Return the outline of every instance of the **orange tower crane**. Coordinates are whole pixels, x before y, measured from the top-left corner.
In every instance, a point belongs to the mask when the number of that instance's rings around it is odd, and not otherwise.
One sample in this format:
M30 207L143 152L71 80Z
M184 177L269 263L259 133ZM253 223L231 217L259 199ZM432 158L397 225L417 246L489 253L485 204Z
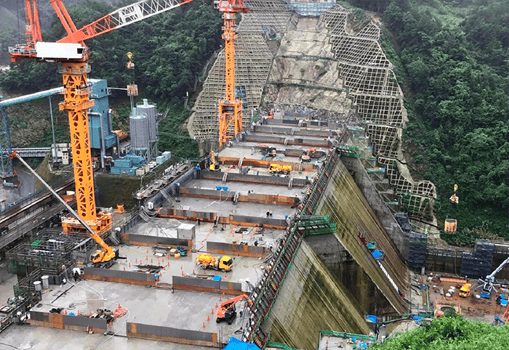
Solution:
M225 42L225 72L226 88L225 99L221 100L218 105L219 113L219 144L221 148L228 140L237 136L242 130L242 101L235 99L235 51L234 42L237 37L235 30L235 18L237 13L247 13L250 9L244 5L244 0L220 0L218 8L223 13L224 25L224 32L222 37ZM231 130L233 128L233 135Z
M89 96L91 91L87 76L90 70L88 65L89 53L84 41L163 12L170 10L193 0L143 0L118 9L78 30L68 13L61 0L49 0L68 35L57 42L43 42L41 34L36 0L25 0L25 12L27 20L27 44L8 48L13 63L28 58L36 59L40 61L61 62L64 87L64 100L59 106L60 110L67 110L69 122L76 190L77 210L80 217L95 233L100 234L111 229L112 225L112 218L110 213L96 212L92 162L91 158L88 111L94 104L94 100L90 100ZM79 232L85 231L84 225L74 218L70 217L63 220L64 233Z

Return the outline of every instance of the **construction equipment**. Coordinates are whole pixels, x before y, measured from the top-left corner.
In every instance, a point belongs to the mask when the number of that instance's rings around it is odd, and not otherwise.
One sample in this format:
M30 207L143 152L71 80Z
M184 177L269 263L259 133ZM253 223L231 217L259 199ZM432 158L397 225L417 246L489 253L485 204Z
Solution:
M468 283L465 283L461 288L459 292L459 296L465 298L469 296L470 296L471 292L471 288L472 284Z
M274 174L282 174L287 175L291 173L292 167L289 165L270 164L269 171L269 173Z
M40 177L20 155L14 152L10 155L11 159L17 158L21 163L27 167L34 176L58 199L64 206L88 232L91 238L93 238L103 250L98 250L91 255L91 262L97 267L110 267L118 259L125 259L125 257L119 257L118 249L114 249L106 244L101 237L99 233L89 226L87 222L83 219L78 214L74 209L67 204L63 198L62 198ZM111 221L111 213L109 217ZM97 217L101 219L101 216Z
M308 150L301 156L301 160L304 161L309 162L311 159L315 154L317 150L316 148L313 148Z
M85 232L90 228L98 235L110 230L112 225L112 214L96 211L90 143L88 109L94 106L94 100L88 99L91 91L87 76L90 69L88 65L89 53L85 41L127 25L180 6L193 0L143 0L118 9L78 30L63 4L61 0L49 0L68 35L57 42L43 42L40 28L37 4L37 0L25 0L25 12L27 20L26 32L27 38L27 44L9 47L9 53L13 62L18 62L29 58L49 62L61 62L64 87L64 102L59 104L59 109L68 111L73 157L74 174L76 186L76 201L79 215L86 227L80 221L73 218L64 218L62 224L65 234Z
M224 32L222 36L225 42L225 73L226 89L225 98L218 103L219 117L219 146L222 147L228 140L237 136L242 130L242 101L236 99L235 92L235 53L234 40L237 38L235 30L235 18L237 13L246 13L250 10L245 5L243 0L219 0L218 6L219 11L223 13L224 27Z
M497 298L496 300L497 304L503 306L507 307L508 305L508 299L502 294L500 294Z
M212 269L224 271L226 272L231 270L233 266L233 259L229 256L224 256L220 257L212 256L209 254L205 254L203 253L198 256L195 263L205 269L209 268Z
M509 263L509 258L507 258L489 275L484 279L479 278L478 283L482 283L481 296L483 298L489 299L491 295L491 293L493 289L496 274L501 271L503 267Z
M212 171L219 171L220 169L219 165L217 161L215 152L213 151L211 151L210 154L211 164L209 168Z
M248 303L250 303L249 298L246 294L243 294L225 301L221 303L220 307L218 308L217 313L216 323L221 323L219 322L226 321L230 325L232 324L237 315L236 308L236 303L242 300L246 299Z

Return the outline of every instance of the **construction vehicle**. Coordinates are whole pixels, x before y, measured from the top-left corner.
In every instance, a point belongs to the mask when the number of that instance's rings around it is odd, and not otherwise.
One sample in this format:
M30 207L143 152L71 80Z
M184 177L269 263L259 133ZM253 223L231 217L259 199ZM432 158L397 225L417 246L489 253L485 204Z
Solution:
M17 158L21 163L27 167L34 176L58 199L64 206L88 232L90 237L96 241L102 249L98 250L92 254L90 259L95 267L103 267L108 268L112 266L117 259L125 259L125 257L119 257L118 249L114 249L106 244L98 232L90 227L87 222L83 220L73 208L67 204L67 202L54 191L35 171L17 152L13 152L10 156L11 160ZM101 214L97 217L100 218Z
M503 306L507 307L508 305L508 299L502 294L500 294L497 298L496 300L497 304Z
M317 150L316 148L313 148L308 150L301 156L301 160L307 162L311 161L311 156L312 158L315 154Z
M459 292L459 296L465 298L467 298L471 293L471 288L472 284L468 283L465 283L461 288Z
M230 325L232 324L237 315L236 308L236 303L242 300L247 300L248 304L250 303L249 298L246 294L243 294L225 301L221 303L220 307L218 308L217 313L216 323L221 323L219 322L226 321Z
M484 279L479 278L478 283L482 283L482 287L480 296L483 298L489 299L494 286L495 278L496 274L501 271L503 267L509 263L509 258L507 258L489 275Z
M195 263L205 269L212 269L224 271L226 272L231 270L233 266L233 259L229 256L224 256L218 257L207 254L201 253L197 258Z
M220 168L216 158L216 155L214 151L211 151L210 154L211 163L209 168L211 172L212 171L220 171Z
M270 164L269 171L269 173L274 174L282 174L287 175L291 173L292 167L289 165Z

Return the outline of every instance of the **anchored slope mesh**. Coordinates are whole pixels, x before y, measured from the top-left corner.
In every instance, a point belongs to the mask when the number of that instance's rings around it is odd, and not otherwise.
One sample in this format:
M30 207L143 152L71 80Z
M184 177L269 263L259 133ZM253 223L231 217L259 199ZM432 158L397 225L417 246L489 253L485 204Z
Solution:
M402 158L401 145L402 129L407 121L407 116L403 101L403 94L392 69L392 65L385 55L378 41L380 37L380 29L375 23L371 21L357 33L349 33L353 30L348 27L348 16L351 12L338 5L321 17L318 27L328 29L330 40L335 57L339 62L339 77L343 82L343 87L349 91L349 96L352 100L358 116L366 123L366 134L369 138L373 149L373 154L377 155L379 164L385 167L389 182L396 190L400 204L411 213L425 217L432 216L433 203L436 196L436 189L433 183L426 181L414 182L407 167L395 160Z
M235 43L235 51L236 87L243 93L238 98L244 101L243 123L246 128L251 119L250 110L259 107L263 89L267 79L272 62L273 55L263 36L284 32L291 18L292 14L282 1L272 0L253 0L246 2L251 9L249 13L243 15L242 20L237 30L238 38ZM224 97L225 91L225 65L224 50L218 56L211 69L205 81L195 104L189 127L190 134L200 140L216 140L218 136L218 101Z

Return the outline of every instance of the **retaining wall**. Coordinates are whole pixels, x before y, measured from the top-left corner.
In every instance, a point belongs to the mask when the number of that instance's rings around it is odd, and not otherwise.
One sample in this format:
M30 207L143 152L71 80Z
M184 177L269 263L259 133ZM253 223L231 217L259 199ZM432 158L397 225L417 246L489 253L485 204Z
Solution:
M250 166L264 168L269 168L271 164L276 164L284 166L284 165L288 165L292 167L292 171L304 171L311 172L315 170L315 165L307 163L286 162L282 161L261 160L257 159L248 159L244 158L242 164L244 166ZM238 165L239 159L232 157L218 157L219 162L226 165Z
M170 246L182 246L192 249L192 240L181 239L168 237L152 236L147 235L129 234L125 233L121 235L124 243L127 243L140 246L151 246L155 245Z
M212 253L221 254L241 256L258 257L265 257L268 250L264 247L245 245L232 244L220 242L216 242L206 241L206 248L208 253Z
M301 201L296 197L292 197L280 195L260 194L250 193L250 194L238 196L238 202L246 202L262 204L292 206L298 205ZM206 198L216 200L231 200L235 195L235 191L219 191L207 189L193 188L180 188L180 196L187 197Z
M228 172L226 183L231 182L237 182L259 184L268 185L289 186L290 177L283 177L269 176L246 174L240 174ZM202 170L201 175L201 179L212 180L216 180L222 182L225 172L218 172L206 171ZM292 187L305 187L307 183L307 179L294 178L292 182Z
M382 224L385 230L399 250L402 256L406 257L408 254L408 238L404 233L399 225L396 221L392 213L379 194L373 182L369 176L358 158L341 157L341 160L346 167L350 172L355 182Z
M230 216L220 217L217 221L220 224L225 224L246 226L257 227L261 227L284 230L287 226L286 220L280 219L257 217L238 215L228 215ZM198 219L203 222L214 222L216 221L217 213L207 212L199 212L188 210L184 210L168 208L161 208L158 213L158 217L168 218L172 218L184 220L192 220L197 221Z
M105 269L88 267L84 267L84 273L83 278L87 279L130 284L141 285L146 285L155 286L155 275L131 271L124 271Z
M184 290L191 290L210 293L222 293L230 295L239 295L244 294L241 287L241 283L233 282L221 281L217 281L206 279L188 277L172 276L173 289Z
M30 325L46 327L79 331L86 331L89 326L96 330L106 331L109 328L105 319L92 318L81 316L72 316L59 314L55 314L46 312L30 311L30 320L28 321Z
M153 340L170 342L201 346L205 346L221 348L222 346L218 341L217 333L213 333L174 328L161 326L150 325L128 322L126 324L126 331L127 337Z
M283 136L274 136L251 134L247 134L245 140L247 142L273 143L276 143L290 145L298 145L316 147L330 147L328 140L323 140L309 139L301 137L297 137L293 136L290 138Z

